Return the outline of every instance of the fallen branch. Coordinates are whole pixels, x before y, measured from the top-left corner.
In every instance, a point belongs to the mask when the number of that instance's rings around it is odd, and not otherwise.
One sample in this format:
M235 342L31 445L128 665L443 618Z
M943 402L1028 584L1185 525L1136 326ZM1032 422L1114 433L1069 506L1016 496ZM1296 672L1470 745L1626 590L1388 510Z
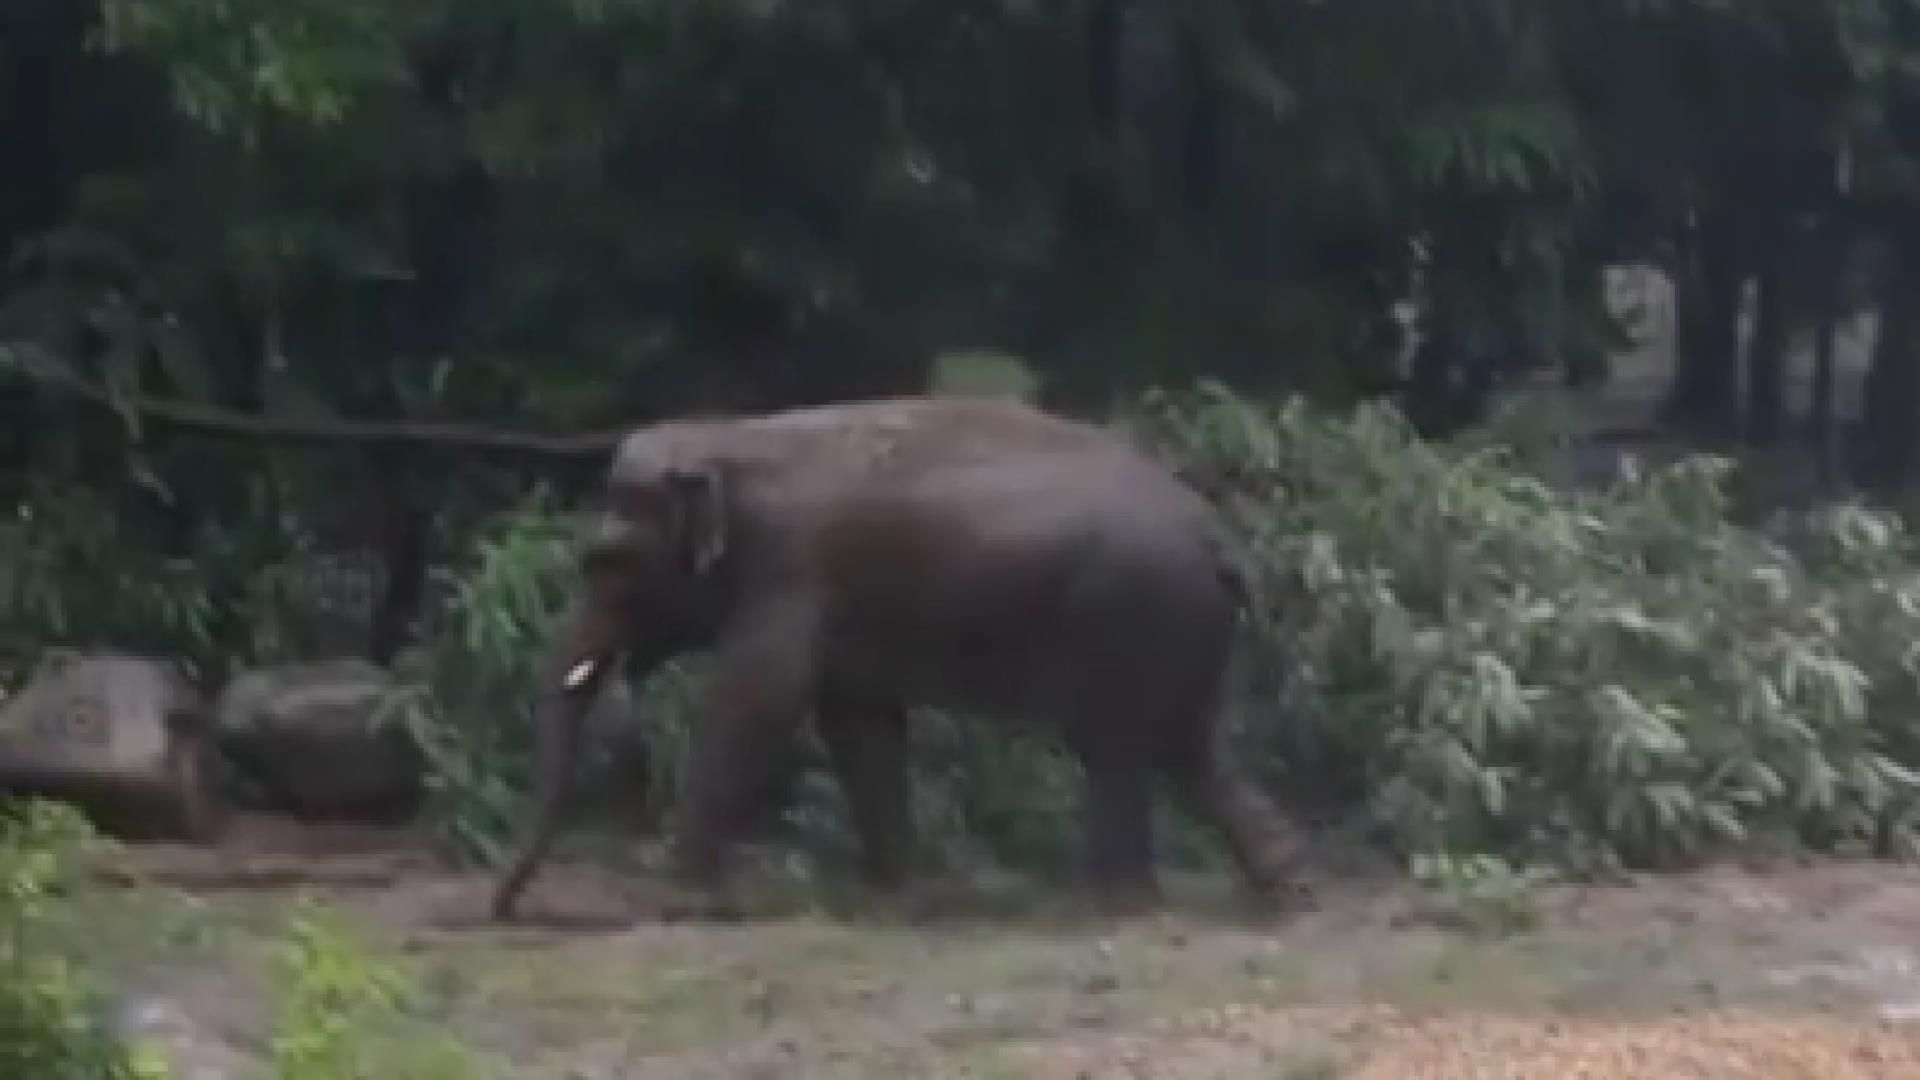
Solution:
M19 362L12 369L34 382L122 414L130 413L167 426L213 436L248 441L317 445L429 447L543 457L580 458L609 454L627 432L619 429L568 435L552 435L481 428L465 424L403 421L379 422L261 417L183 401L138 395L121 396L53 365Z

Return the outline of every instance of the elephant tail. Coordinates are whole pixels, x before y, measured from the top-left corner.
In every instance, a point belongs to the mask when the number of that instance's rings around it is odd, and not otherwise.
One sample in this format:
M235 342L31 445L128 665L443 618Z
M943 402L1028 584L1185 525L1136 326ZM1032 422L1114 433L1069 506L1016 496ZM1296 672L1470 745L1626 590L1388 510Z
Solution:
M1251 597L1251 590L1244 570L1230 559L1221 559L1216 562L1215 572L1217 578L1233 599L1236 606L1242 608L1248 607Z
M1246 562L1247 557L1243 548L1221 530L1213 534L1212 553L1215 578L1232 599L1236 608L1245 611L1249 609L1254 599L1252 576Z

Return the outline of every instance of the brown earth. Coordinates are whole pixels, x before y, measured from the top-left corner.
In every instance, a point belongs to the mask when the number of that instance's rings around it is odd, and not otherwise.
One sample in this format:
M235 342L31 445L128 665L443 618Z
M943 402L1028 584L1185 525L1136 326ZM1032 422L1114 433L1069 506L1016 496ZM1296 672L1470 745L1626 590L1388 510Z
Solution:
M1013 881L935 882L910 901L866 902L768 870L752 876L750 917L736 924L667 921L643 852L622 872L583 862L554 865L529 896L526 923L504 928L480 920L488 879L438 868L402 835L249 821L216 850L132 847L102 867L107 880L141 885L85 895L79 945L117 977L119 993L211 1080L259 1058L270 1018L261 947L282 931L289 903L302 892L323 895L407 959L424 989L416 1024L455 1035L503 1077L651 1078L848 1077L1464 1078L1469 1077L1920 1077L1920 971L1920 871L1886 864L1842 863L1714 870L1606 888L1550 888L1524 897L1536 924L1477 934L1437 923L1433 899L1398 883L1359 879L1325 885L1322 911L1274 925L1236 916L1229 881L1170 877L1166 910L1136 919L1094 918L1049 890Z

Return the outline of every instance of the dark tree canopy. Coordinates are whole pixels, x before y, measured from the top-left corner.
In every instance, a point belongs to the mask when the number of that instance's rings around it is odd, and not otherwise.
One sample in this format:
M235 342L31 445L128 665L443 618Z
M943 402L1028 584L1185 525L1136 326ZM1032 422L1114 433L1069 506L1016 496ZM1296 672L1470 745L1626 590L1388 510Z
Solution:
M1522 371L1597 380L1621 337L1601 302L1602 269L1628 261L1659 265L1676 286L1680 345L1665 417L1687 437L1769 444L1809 436L1828 460L1841 444L1830 343L1838 319L1865 306L1883 315L1856 460L1861 478L1898 485L1909 472L1914 408L1915 150L1920 147L1920 7L1902 0L1618 0L1552 5L1486 0L1243 3L1239 0L852 2L221 0L18 0L0 14L0 247L0 486L21 499L38 485L77 486L168 525L149 534L183 551L203 525L350 478L378 510L321 510L395 561L417 563L451 507L496 501L528 476L577 481L623 425L694 411L752 409L922 388L942 353L988 349L1021 358L1051 403L1090 409L1145 386L1212 377L1251 391L1300 391L1333 400L1391 394L1425 431L1449 432L1481 415L1493 390ZM1812 335L1821 359L1804 418L1783 391L1790 354ZM1392 311L1409 299L1420 313L1409 359ZM402 608L419 592L418 572L388 575ZM1749 289L1757 309L1746 338L1738 328Z

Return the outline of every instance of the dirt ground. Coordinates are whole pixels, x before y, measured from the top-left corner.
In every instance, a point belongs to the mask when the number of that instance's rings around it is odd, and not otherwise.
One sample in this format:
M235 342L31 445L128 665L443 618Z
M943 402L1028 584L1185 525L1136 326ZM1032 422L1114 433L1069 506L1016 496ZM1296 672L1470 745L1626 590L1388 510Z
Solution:
M84 948L113 974L128 1022L169 1039L191 1077L233 1078L261 1054L268 1015L262 951L301 892L321 895L352 914L415 968L426 990L416 1022L455 1035L503 1077L673 1079L802 1077L1179 1078L1754 1077L1817 1078L1920 1077L1920 871L1877 863L1727 868L1616 887L1548 889L1537 897L1538 925L1492 936L1436 924L1413 888L1377 879L1323 882L1320 911L1275 924L1238 915L1229 880L1169 878L1165 909L1126 921L1078 913L1054 891L1013 881L938 882L908 901L857 901L767 873L753 878L754 909L739 923L668 921L644 870L555 863L528 896L525 922L504 928L480 919L489 883L483 875L446 872L395 835L294 829L256 820L217 850L131 847L106 867L108 879L140 884L87 894Z

